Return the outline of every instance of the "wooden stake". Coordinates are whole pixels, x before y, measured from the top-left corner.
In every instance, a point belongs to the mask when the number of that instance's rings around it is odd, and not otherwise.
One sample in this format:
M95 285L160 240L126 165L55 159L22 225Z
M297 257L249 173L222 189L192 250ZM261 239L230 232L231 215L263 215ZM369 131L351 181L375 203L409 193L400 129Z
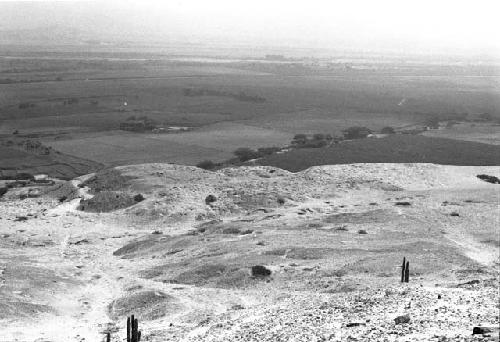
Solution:
M406 262L405 273L405 282L408 283L409 281L409 261Z
M406 259L404 256L403 260L401 272L401 282L403 283L405 279L405 271L406 263Z

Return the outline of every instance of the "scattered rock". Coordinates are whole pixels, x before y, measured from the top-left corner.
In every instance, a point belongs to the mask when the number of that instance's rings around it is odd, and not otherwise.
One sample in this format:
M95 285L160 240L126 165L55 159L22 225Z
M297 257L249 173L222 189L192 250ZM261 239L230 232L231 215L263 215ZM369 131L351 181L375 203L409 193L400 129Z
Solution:
M353 327L364 326L367 324L364 322L351 322L346 324L346 327Z
M479 174L481 175L477 175L477 179L478 178L486 182L494 184L500 184L500 179L497 177L484 174Z
M476 285L480 283L480 280L475 279L464 283L458 284L458 287L465 286Z
M213 195L212 194L208 195L205 199L206 206L207 205L208 205L217 201L217 198Z
M397 324L405 324L410 322L410 317L407 313L406 315L402 315L397 317L394 319L396 325Z
M71 241L67 244L71 245L75 245L88 244L89 242L89 240L85 238L83 239L72 242Z
M265 266L259 265L255 265L257 266L252 266L251 271L252 276L255 277L266 277L270 276L272 272L267 268Z
M473 327L473 335L479 335L477 334L484 335L489 335L495 332L498 332L500 328L496 327L489 327L475 326L477 327Z

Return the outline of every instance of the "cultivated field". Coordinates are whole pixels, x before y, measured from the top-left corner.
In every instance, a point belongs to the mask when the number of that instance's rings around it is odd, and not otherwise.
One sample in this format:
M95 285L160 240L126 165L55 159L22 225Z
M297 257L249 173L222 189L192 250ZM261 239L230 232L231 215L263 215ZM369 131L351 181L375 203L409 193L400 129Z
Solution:
M289 152L267 156L257 161L258 164L279 167L294 172L306 169L312 166L323 165L359 163L411 163L415 162L426 163L433 163L447 165L500 165L500 146L474 142L458 141L449 139L407 135L393 135L383 138L369 138L349 141L323 148L308 148L293 150Z
M0 132L5 139L17 129L23 136L39 139L57 149L99 162L114 164L160 161L194 164L209 157L218 160L227 158L232 150L242 147L283 146L290 142L290 137L298 133L325 133L340 135L343 129L358 125L378 130L385 126L404 127L424 123L430 116L443 120L473 120L486 113L496 120L500 117L500 89L497 66L493 65L462 65L431 61L380 61L377 57L360 59L333 56L317 58L304 56L277 62L266 60L259 56L236 58L234 53L229 56L174 56L152 49L141 52L128 48L120 52L105 48L79 52L78 47L24 51L18 47L2 46L0 50L0 98ZM194 131L173 135L131 134L116 130L130 116L146 116L163 126L193 127ZM483 129L468 133L456 126L430 135L492 143L497 140L498 127L486 122ZM186 96L186 89L194 89L201 96ZM148 156L137 146L148 145ZM256 98L264 101L247 100Z

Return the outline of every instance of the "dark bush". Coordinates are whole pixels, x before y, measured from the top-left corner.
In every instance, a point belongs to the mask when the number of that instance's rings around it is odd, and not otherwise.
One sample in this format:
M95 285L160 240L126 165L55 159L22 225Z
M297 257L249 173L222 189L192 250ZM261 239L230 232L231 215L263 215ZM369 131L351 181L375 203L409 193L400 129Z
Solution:
M216 164L210 160L205 160L195 165L199 168L207 170L213 170L216 166Z
M214 195L213 195L212 194L208 195L205 199L205 203L208 205L218 200L217 199Z
M395 134L395 129L392 127L388 126L383 128L382 127L381 132L383 134Z
M369 129L365 127L358 126L354 126L346 129L342 131L343 134L345 139L360 139L365 138L370 134L373 132Z
M240 234L241 232L241 230L239 228L235 227L229 227L227 228L226 228L222 230L222 234Z
M281 196L278 196L277 199L277 203L280 205L284 205L285 203L285 198Z
M134 199L135 202L141 202L146 199L144 197L142 194L138 194L136 195L135 195L133 199Z
M16 174L15 179L18 180L33 180L35 179L33 175L28 173L23 172L21 173Z
M271 270L268 269L264 266L260 265L255 265L257 266L252 266L251 271L253 277L267 277L271 275Z
M358 234L363 234L361 235L368 234L366 230L360 229L362 230L358 230Z
M325 140L308 140L305 144L301 145L301 147L306 148L319 148L324 147L329 143Z
M8 189L7 187L1 187L0 190L0 198L7 193Z
M243 162L253 159L259 158L260 156L260 154L256 151L252 149L248 148L238 148L238 149L234 151L234 153L239 160Z

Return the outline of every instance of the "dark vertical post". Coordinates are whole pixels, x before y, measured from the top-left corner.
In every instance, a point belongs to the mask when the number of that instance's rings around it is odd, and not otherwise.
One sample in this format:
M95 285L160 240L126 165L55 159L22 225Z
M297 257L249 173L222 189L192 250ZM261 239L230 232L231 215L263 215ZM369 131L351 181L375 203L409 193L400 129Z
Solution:
M131 333L130 335L131 330L130 317L127 317L127 342L132 342L130 341L131 335L130 337Z
M111 342L111 336L110 332L107 332L106 335L106 342Z
M405 278L405 271L406 263L406 259L404 256L403 260L401 272L401 282L404 282Z
M131 325L132 329L131 330L131 342L136 342L136 320L134 316L135 315L131 315Z
M405 273L405 282L408 283L409 281L409 261L406 262Z

